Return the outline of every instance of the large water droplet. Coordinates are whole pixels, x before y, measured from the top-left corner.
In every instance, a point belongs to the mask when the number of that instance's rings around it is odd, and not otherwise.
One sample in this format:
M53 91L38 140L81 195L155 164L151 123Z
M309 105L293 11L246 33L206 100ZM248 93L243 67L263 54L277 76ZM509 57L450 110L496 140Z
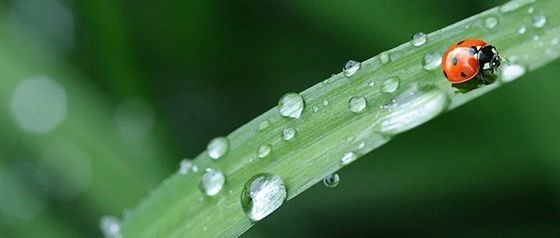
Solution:
M510 65L505 65L505 66L501 68L500 74L502 81L506 82L510 82L524 75L526 71L525 67L521 65L517 64L512 64Z
M335 173L333 174L327 175L323 180L323 182L326 187L333 188L337 186L338 186L340 179L339 175Z
M435 89L424 91L420 91L414 88L405 92L404 92L390 104L383 107L387 112L381 120L379 131L382 134L394 135L405 131L415 127L433 118L442 112L445 108L447 104L447 97L442 91Z
M525 25L522 25L518 28L517 33L519 34L523 34L525 33L527 29Z
M245 213L250 220L255 222L261 220L279 208L283 203L286 200L287 194L286 188L281 178L275 175L267 173L262 173L253 177L246 182L241 193L241 205Z
M366 107L367 106L367 102L365 98L361 96L355 96L350 99L348 104L349 110L355 113L359 113L363 111Z
M261 122L258 127L258 130L261 131L267 128L269 128L267 127L271 124L270 123L268 120L264 120L266 121Z
M423 68L430 71L437 69L441 64L441 54L437 53L429 53L425 55L423 59Z
M357 155L353 152L348 152L344 154L343 154L341 158L340 159L341 165L344 166L349 164L355 160L357 159Z
M296 93L288 93L283 96L280 100L278 105L278 109L280 114L285 117L292 118L296 119L300 117L302 113L305 106L305 104L304 100L302 96Z
M547 21L547 18L543 15L533 16L533 26L537 28L543 28Z
M384 80L380 88L380 91L384 93L391 93L395 92L398 88L400 83L399 80L399 78L395 77L391 77L389 78Z
M285 128L282 132L282 139L286 141L288 141L292 140L295 136L297 132L296 129L289 127L287 128Z
M272 146L269 144L263 144L265 145L261 145L257 150L257 156L262 159L263 158L267 157L271 152L272 150Z
M498 19L494 17L489 17L485 19L485 25L488 29L492 29L496 27L498 24Z
M421 32L420 33L416 33L413 37L411 41L411 44L416 47L419 47L423 45L427 42L427 35Z
M361 67L361 63L353 60L349 60L345 65L343 69L343 72L346 77L350 77L356 73L360 68Z
M225 137L219 137L210 141L207 147L207 150L209 157L215 160L219 159L224 156L227 152L229 148L229 140Z
M211 168L207 168L203 174L202 175L200 180L199 187L203 193L209 196L213 196L219 193L222 189L224 185L225 181L225 177L223 173L216 169Z
M194 172L194 173L198 172L198 167L192 160L188 159L184 159L180 162L179 173L179 174L184 175L186 175L190 173L190 172Z
M100 227L101 231L106 238L120 238L122 237L121 232L121 226L120 222L116 217L110 216L103 216L102 218L101 216Z

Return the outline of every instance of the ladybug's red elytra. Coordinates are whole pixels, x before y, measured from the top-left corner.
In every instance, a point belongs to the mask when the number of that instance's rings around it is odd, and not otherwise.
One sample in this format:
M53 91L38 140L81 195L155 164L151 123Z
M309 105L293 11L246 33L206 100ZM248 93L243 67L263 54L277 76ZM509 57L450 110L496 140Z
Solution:
M457 88L461 92L465 93L480 87L480 86L490 84L496 80L495 73L496 69L500 66L501 59L495 47L486 43L487 42L477 39L468 39L459 42L451 46L445 53L442 58L442 67L443 73L447 79L451 82L453 87Z

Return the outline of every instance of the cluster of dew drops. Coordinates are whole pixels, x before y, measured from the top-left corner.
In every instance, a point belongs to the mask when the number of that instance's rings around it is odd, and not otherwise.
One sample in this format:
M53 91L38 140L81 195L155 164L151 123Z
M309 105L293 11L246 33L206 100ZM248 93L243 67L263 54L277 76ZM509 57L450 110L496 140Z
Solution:
M255 222L261 220L279 208L287 198L287 191L283 181L279 176L269 173L259 173L252 177L244 185L240 197L242 208L249 220ZM199 189L207 196L215 196L220 193L226 183L226 176L220 170L213 168L205 168L200 176ZM305 100L299 93L286 93L278 102L278 112L282 117L290 119L300 119L305 107ZM226 155L230 147L230 143L227 137L219 137L210 141L207 147L208 157L213 160L219 160ZM509 82L522 76L526 70L524 66L515 63L516 59L513 57L508 59L507 64L501 68L500 77L504 82ZM111 216L104 216L101 220L101 230L106 237L119 238L121 230L119 220ZM348 111L358 114L367 109L367 99L362 96L353 96L348 99ZM428 71L432 71L440 67L441 61L441 54L437 52L425 54L423 60L423 68ZM381 93L394 93L400 86L399 77L393 76L381 81L378 86ZM183 175L200 172L199 168L191 159L185 159L180 162L178 174ZM361 63L350 59L344 66L342 73L346 78L350 78L360 71ZM535 10L532 6L526 11L531 14L532 26L538 29L543 27L548 19L543 15L535 14ZM281 139L286 142L293 140L298 135L295 127L284 127L280 133ZM272 153L273 148L271 144L262 144L256 150L256 157L263 160ZM421 33L413 34L410 44L415 47L421 47L428 42L428 35ZM339 174L333 173L323 178L323 183L326 187L333 188L339 184L340 178ZM339 160L340 166L346 166L358 158L356 152L351 151L342 154ZM483 21L484 26L489 29L493 29L499 26L498 18L490 16ZM385 64L391 60L388 52L383 52L378 56L381 63ZM516 6L506 4L499 9L503 12L514 11ZM261 131L266 129L271 123L266 120L258 125L257 130ZM517 34L525 34L527 30L527 25L522 25L517 30ZM554 46L560 42L559 38L554 38L550 43ZM325 107L329 105L329 100L322 100L321 105ZM367 85L372 87L379 82L368 81ZM316 106L311 109L316 113L320 108ZM359 144L361 148L365 146L363 142ZM533 40L538 41L538 35Z

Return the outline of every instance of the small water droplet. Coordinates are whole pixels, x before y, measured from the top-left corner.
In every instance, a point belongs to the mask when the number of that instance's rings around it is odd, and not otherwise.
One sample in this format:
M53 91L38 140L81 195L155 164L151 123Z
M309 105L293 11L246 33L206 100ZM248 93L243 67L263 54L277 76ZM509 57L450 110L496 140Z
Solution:
M389 54L386 50L385 52L382 52L379 56L380 60L382 64L386 64L390 62Z
M362 112L366 107L367 106L367 102L365 98L361 96L354 96L349 100L348 107L351 112L358 113Z
M518 34L522 34L526 33L527 28L526 27L525 25L521 25L518 29L517 32Z
M272 150L272 146L269 144L264 144L259 147L257 151L257 156L262 159L263 158L267 157L271 152Z
M416 47L419 47L423 45L427 42L427 35L421 32L415 34L414 35L411 41L412 45Z
M301 115L305 106L305 104L304 100L302 96L296 93L288 93L283 96L280 100L278 106L279 113L284 117L292 118L294 119L298 119Z
M534 8L532 7L531 7L526 11L530 14L532 14L534 12Z
M506 82L510 82L524 75L526 71L525 67L521 65L517 64L512 64L510 65L505 65L505 66L501 68L500 74L502 81Z
M296 129L289 127L287 128L285 128L282 132L282 139L286 141L288 141L292 140L295 136L297 132Z
M340 182L340 178L338 174L334 173L334 174L327 175L323 180L323 182L326 187L333 188L337 186L338 186L339 182Z
M323 106L328 106L329 104L330 103L326 100L325 100L322 102Z
M372 80L370 80L367 84L369 85L367 86L373 87L375 84L376 83Z
M533 26L537 28L543 28L547 21L547 18L543 15L533 16Z
M384 93L391 93L395 92L398 88L400 83L399 80L399 78L395 77L391 77L389 78L384 80L383 83L380 88L380 91Z
M357 159L357 155L353 152L348 152L344 154L343 154L341 158L340 159L341 165L344 166L349 164L355 160Z
M312 108L313 112L318 112L319 110L320 109L316 106L315 106Z
M229 140L225 137L217 137L209 142L208 147L207 145L207 150L209 157L215 160L219 159L224 156L227 152L229 148Z
M179 174L184 175L186 175L192 172L196 173L198 171L198 167L192 160L188 159L184 159L180 162L179 173Z
M485 19L485 25L488 29L492 29L496 27L498 24L498 19L494 17L489 17Z
M262 122L261 122L258 127L258 130L261 131L267 128L270 124L271 123L267 120L266 120Z
M281 178L275 175L267 173L262 173L256 175L248 180L244 186L241 195L241 205L245 213L250 220L254 222L261 220L279 208L284 202L286 200L287 194L286 188Z
M118 238L122 237L121 232L121 226L120 222L116 217L110 216L103 216L102 218L101 216L100 227L101 231L105 237L110 238Z
M346 77L350 77L356 73L360 68L361 67L361 63L353 60L349 60L345 65L343 69L343 72Z
M358 146L358 149L361 150L365 148L365 142L360 142Z
M432 71L433 70L438 69L441 64L441 54L437 53L429 53L425 55L423 59L423 68L426 70Z
M406 92L404 92L388 105L384 106L383 109L387 110L387 114L384 114L379 125L379 133L386 135L394 135L406 131L419 125L433 118L441 113L446 107L448 99L445 93L436 89L421 91L414 87Z
M209 196L213 196L219 193L222 189L225 182L225 177L223 173L216 169L211 168L207 168L203 174L202 175L200 180L199 187L203 193Z

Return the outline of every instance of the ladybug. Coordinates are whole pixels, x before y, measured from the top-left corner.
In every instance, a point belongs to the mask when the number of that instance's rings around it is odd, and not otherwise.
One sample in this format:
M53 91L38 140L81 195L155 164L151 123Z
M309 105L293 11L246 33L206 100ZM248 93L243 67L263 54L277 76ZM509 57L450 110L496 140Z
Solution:
M481 87L481 86L490 84L496 81L495 72L500 65L501 59L495 47L486 43L485 41L477 39L468 39L459 42L448 48L442 58L442 68L444 76L451 82L453 87L457 88L461 93L465 93Z

